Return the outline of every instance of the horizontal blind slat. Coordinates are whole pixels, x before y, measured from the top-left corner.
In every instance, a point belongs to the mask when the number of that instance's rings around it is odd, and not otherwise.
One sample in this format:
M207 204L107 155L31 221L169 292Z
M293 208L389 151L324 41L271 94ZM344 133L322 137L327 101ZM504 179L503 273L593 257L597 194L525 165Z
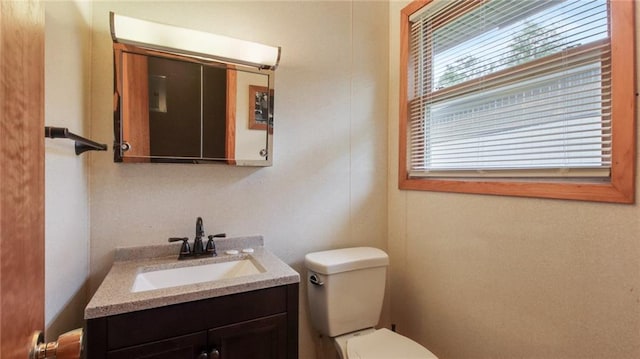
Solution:
M413 178L430 177L456 178L469 177L482 177L493 178L498 177L521 178L537 178L568 177L597 178L608 177L610 174L610 169L606 168L590 168L585 166L581 168L576 168L566 169L537 167L532 169L521 169L515 168L495 169L491 171L477 170L450 170L428 171L413 171L409 172L409 177Z

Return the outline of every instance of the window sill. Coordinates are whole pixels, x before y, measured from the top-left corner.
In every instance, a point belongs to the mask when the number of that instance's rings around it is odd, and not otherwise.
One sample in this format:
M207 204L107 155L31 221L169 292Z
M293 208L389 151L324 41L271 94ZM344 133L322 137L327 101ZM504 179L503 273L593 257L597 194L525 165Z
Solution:
M575 200L632 204L635 200L634 186L622 186L609 182L605 183L593 182L541 182L537 180L533 182L524 181L520 179L509 180L499 179L479 179L475 180L463 179L429 179L423 178L415 179L401 178L399 182L399 190L413 190L462 193L542 198Z

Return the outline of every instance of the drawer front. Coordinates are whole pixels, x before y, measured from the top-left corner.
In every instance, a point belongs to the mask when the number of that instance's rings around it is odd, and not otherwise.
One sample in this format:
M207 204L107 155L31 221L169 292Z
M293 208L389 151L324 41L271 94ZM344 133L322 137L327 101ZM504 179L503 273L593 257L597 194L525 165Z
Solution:
M208 329L287 312L287 286L281 286L208 299L112 316L107 318L107 350L118 349L142 343L155 341Z
M141 358L148 359L185 359L198 358L201 353L207 353L206 341L207 337L206 332L200 332L194 334L171 338L136 346L108 352L107 359L137 359Z

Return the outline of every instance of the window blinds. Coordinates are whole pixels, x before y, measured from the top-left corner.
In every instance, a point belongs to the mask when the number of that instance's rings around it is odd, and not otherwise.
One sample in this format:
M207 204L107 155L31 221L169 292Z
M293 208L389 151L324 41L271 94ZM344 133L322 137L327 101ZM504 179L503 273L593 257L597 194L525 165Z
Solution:
M608 176L611 165L610 52L607 2L603 0L591 1L528 1L495 0L480 2L458 1L436 1L410 20L408 163L410 176L475 176L482 175L505 176Z

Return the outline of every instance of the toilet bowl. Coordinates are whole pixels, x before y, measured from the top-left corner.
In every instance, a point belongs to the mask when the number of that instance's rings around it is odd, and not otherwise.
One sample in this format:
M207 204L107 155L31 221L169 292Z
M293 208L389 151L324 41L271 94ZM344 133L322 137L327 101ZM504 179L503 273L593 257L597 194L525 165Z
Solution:
M412 340L387 329L374 329L381 313L386 279L386 268L389 262L387 254L380 249L368 247L356 247L310 253L305 256L305 265L307 269L307 291L312 325L321 333L333 339L340 359L438 359L429 350Z

